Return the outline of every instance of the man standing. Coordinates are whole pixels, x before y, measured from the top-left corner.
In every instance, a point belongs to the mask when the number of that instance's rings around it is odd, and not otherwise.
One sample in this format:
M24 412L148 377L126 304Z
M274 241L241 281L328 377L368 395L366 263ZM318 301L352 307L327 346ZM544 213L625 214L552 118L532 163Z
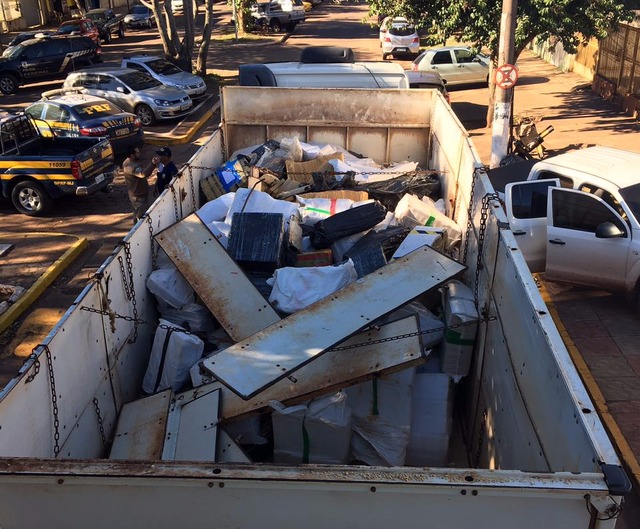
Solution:
M158 196L162 193L171 180L179 171L171 159L172 151L167 147L163 147L156 152L160 163L157 164L157 174L156 189Z
M140 159L140 147L131 147L127 149L127 156L123 163L122 167L130 201L133 209L134 217L134 225L139 220L149 207L149 187L147 179L153 171L155 166L159 163L158 156L154 157L147 167L143 169Z

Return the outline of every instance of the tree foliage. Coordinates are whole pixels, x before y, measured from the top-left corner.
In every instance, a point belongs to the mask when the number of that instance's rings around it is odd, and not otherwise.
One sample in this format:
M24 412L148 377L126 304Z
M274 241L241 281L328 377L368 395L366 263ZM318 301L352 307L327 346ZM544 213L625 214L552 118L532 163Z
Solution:
M579 44L593 38L603 38L610 32L615 30L620 22L633 20L633 13L619 0L520 0L518 4L515 40L515 58L537 37L562 42L564 49L570 53L575 51ZM489 49L493 58L497 56L499 39L502 4L500 0L386 0L369 0L371 14L403 15L414 21L420 27L428 32L433 43L442 42L454 34L459 40Z

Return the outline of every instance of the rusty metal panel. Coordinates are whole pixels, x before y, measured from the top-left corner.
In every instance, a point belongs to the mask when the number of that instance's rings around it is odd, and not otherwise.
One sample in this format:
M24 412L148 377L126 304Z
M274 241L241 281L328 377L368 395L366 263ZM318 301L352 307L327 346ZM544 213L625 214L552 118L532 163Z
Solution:
M109 458L111 459L138 460L159 460L161 456L165 437L167 415L173 392L169 389L154 395L125 404L122 408Z
M203 361L202 365L220 381L243 398L249 399L333 346L386 314L463 271L466 267L428 247L423 247L363 278L358 281L240 342Z
M245 400L223 387L222 396L221 420L240 416L267 406L270 400L277 400L290 405L364 381L378 374L386 374L425 363L427 358L422 352L422 346L416 316L409 317L377 327L372 327L342 343L341 346L355 348L339 351L328 351L314 361L302 367L293 375L284 378L251 399ZM391 339L380 343L375 342Z
M212 313L234 341L240 341L279 321L279 316L261 295L196 214L193 214L159 233L155 238Z

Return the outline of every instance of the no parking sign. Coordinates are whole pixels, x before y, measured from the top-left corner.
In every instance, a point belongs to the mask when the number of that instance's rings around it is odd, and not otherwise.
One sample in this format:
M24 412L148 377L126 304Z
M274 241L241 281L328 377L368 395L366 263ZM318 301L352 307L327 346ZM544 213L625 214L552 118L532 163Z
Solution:
M497 86L502 89L506 90L513 87L516 83L518 79L518 71L516 66L509 64L504 64L496 69L494 79Z

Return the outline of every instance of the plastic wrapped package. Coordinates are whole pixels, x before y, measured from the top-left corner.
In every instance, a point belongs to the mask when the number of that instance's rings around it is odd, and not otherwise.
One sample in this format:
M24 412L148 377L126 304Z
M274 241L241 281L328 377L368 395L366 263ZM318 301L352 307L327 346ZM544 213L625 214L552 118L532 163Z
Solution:
M374 248L381 248L386 259L390 259L396 250L403 242L410 232L409 228L402 226L395 226L385 230L377 231L371 230L354 244L345 254L346 259L352 257L360 253L367 252Z
M478 325L479 316L474 300L474 294L472 290L460 281L451 280L442 289L442 295L446 326L445 339L442 343L442 371L454 377L456 383L462 377L467 375L470 368Z
M357 274L353 262L349 260L340 265L332 266L306 267L287 267L276 270L273 277L269 282L273 287L269 301L277 310L290 314L302 309L357 280Z
M378 202L371 202L331 216L314 224L314 231L312 235L312 243L317 249L328 248L336 241L353 234L368 230L382 221L386 216L387 210Z
M351 432L351 413L346 396L342 391L335 394L314 399L307 404L288 407L277 401L271 401L274 442L274 462L281 464L346 464L348 460Z
M375 182L370 182L366 183L360 182L355 185L355 189L366 191L370 197L379 200L388 210L394 210L402 196L408 193L418 197L436 197L440 195L440 183L436 173L419 170L415 173L395 177L391 179Z
M248 270L260 272L272 272L281 266L284 255L285 235L285 223L282 213L234 213L227 248L229 255L241 265Z
M173 307L160 300L158 302L158 310L162 318L193 333L208 333L214 331L218 326L210 311L204 306L194 302L185 304L180 308Z
M394 213L396 218L400 224L413 228L417 226L441 227L446 229L447 235L445 250L450 253L460 241L462 237L462 231L458 224L442 213L434 206L424 202L414 195L406 194L400 201L397 206Z
M233 202L225 218L225 223L231 225L234 213L279 213L283 215L287 224L291 216L299 216L299 207L297 203L274 199L268 194L264 192L243 188L236 191Z
M232 204L235 197L235 192L229 192L213 200L207 202L196 211L197 215L204 224L207 225L215 221L224 221Z
M174 307L179 308L194 301L194 292L192 288L176 267L170 267L168 268L161 268L153 271L146 280L146 285L149 291L153 293L157 298Z
M412 383L416 369L412 368L395 374L383 376L345 389L352 412L353 433L351 447L351 458L373 466L404 466L406 451L410 436Z
M246 181L248 177L244 167L238 159L231 159L220 167L216 169L216 174L225 192L231 191L233 189L243 181Z
M191 367L199 361L204 351L204 342L195 335L181 332L181 328L166 320L160 319L160 325L165 325L172 328L167 329L159 326L156 331L153 343L148 366L144 376L142 388L145 393L152 394L170 388L175 392L182 390L189 381Z
M297 196L296 199L300 205L301 222L304 224L313 226L317 222L336 214L347 210L352 207L353 201L348 199L308 198Z
M339 239L331 244L330 248L333 254L334 263L338 264L343 262L345 259L345 254L363 237L367 234L369 230L368 230L352 234L346 237Z
M441 343L444 337L445 325L443 321L430 311L421 303L417 301L413 301L399 308L379 320L382 323L394 321L414 314L418 316L418 322L420 331L425 333L421 335L421 340L424 352L431 349Z
M356 182L363 182L367 183L384 181L396 178L410 172L414 172L417 168L417 162L406 162L396 163L386 167L381 166L369 159L357 159L355 160L346 158L344 161L334 159L329 161L335 172L340 173L354 172L354 177Z

